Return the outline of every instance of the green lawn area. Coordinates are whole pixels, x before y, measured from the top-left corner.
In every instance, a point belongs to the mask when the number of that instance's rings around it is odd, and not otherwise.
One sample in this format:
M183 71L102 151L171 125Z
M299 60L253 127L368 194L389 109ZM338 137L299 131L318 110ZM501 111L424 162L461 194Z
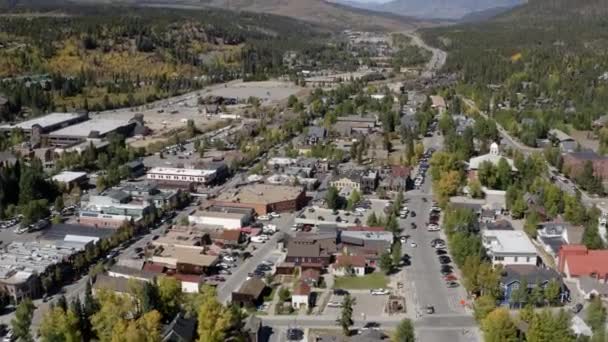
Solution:
M334 285L335 288L350 289L362 289L383 288L387 287L388 282L388 278L382 273L377 272L375 273L369 274L362 277L350 276L340 277L336 277Z

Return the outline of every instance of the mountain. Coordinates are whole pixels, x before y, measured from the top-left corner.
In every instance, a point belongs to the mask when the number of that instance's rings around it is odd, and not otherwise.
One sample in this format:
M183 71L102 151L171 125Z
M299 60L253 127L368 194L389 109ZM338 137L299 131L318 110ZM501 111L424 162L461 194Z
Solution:
M378 11L419 18L430 19L446 19L457 20L476 12L481 12L489 10L494 10L496 14L503 10L509 9L525 2L525 0L393 0L383 3L366 3L350 0L336 0L346 5Z
M608 1L604 0L530 0L525 5L514 9L497 18L502 21L529 19L554 20L567 20L575 18L601 19L608 14Z
M430 22L388 13L381 13L361 8L354 8L337 3L333 3L323 0L48 0L49 3L97 4L111 5L122 5L200 10L207 8L221 8L229 10L266 13L290 17L304 21L315 23L334 29L347 29L386 30L397 31L429 26ZM0 0L0 8L4 6L27 5L33 2L38 4L43 0Z

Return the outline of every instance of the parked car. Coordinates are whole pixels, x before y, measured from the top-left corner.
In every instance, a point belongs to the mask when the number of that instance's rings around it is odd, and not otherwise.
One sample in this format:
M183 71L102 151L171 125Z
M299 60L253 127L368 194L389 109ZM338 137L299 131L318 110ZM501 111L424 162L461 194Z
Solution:
M349 293L348 291L343 289L337 288L333 290L333 294L338 296L342 296L350 294Z
M426 308L426 313L429 314L433 314L435 311L434 306L430 305L429 304Z
M390 291L386 289L371 289L370 292L373 295L389 295L390 293Z
M417 246L416 242L411 242L410 245L410 247L414 248L418 247Z
M342 302L336 301L330 301L329 303L328 301L327 307L338 308L339 308L343 306Z
M271 219L271 217L266 215L260 215L262 216L258 216L257 219L261 221L267 221Z
M275 212L271 212L269 215L270 217L275 218L280 218L281 215Z
M456 281L457 279L456 275L450 274L446 276L445 275L444 280L449 281Z
M259 236L255 236L250 238L250 241L254 243L265 243L267 239L263 238L263 236L261 235Z
M459 284L457 282L453 281L449 281L445 283L448 288L454 288L459 286Z
M576 314L577 314L582 311L583 307L583 304L579 303L578 303L572 307L572 312Z

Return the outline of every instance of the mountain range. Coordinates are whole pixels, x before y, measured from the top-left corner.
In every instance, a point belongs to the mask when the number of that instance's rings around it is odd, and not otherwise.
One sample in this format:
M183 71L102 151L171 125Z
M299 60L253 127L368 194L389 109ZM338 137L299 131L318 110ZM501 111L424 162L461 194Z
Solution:
M425 19L442 19L459 20L468 16L475 16L476 14L483 17L487 17L487 13L494 15L526 2L523 0L392 0L383 3L367 2L363 2L355 0L330 0L353 7L362 8L375 11L384 12Z

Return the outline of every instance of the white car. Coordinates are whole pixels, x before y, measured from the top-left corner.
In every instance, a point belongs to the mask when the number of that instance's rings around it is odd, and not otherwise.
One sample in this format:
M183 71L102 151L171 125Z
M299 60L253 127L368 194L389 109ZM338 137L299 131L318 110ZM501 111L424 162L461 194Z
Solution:
M270 239L270 236L265 234L261 234L263 235L259 235L259 237L267 241L268 240Z
M228 256L223 256L222 259L228 262L234 262L236 261L234 257L230 256L226 255Z
M441 208L437 206L432 206L430 210L431 212L433 211L437 212L441 212Z
M359 207L355 208L355 211L358 212L362 213L366 211L366 209L361 207Z
M411 242L410 245L412 248L416 248L417 246L418 245L414 242Z
M250 241L254 243L265 243L267 239L266 239L261 236L255 236L250 238Z
M269 215L270 217L275 218L280 218L281 215L275 212L271 212Z
M437 225L435 224L431 224L427 226L427 230L430 231L439 231L440 229L441 228Z
M257 219L261 221L266 221L271 220L271 217L267 215L260 215L262 216L258 216Z
M407 242L407 238L404 236L403 235L400 239L401 243L403 244Z
M369 292L373 295L389 295L390 293L390 291L386 289L373 289Z
M329 303L328 301L327 307L339 308L342 307L342 302L336 301L330 301Z
M436 249L442 249L446 248L445 244L437 244L433 247Z

